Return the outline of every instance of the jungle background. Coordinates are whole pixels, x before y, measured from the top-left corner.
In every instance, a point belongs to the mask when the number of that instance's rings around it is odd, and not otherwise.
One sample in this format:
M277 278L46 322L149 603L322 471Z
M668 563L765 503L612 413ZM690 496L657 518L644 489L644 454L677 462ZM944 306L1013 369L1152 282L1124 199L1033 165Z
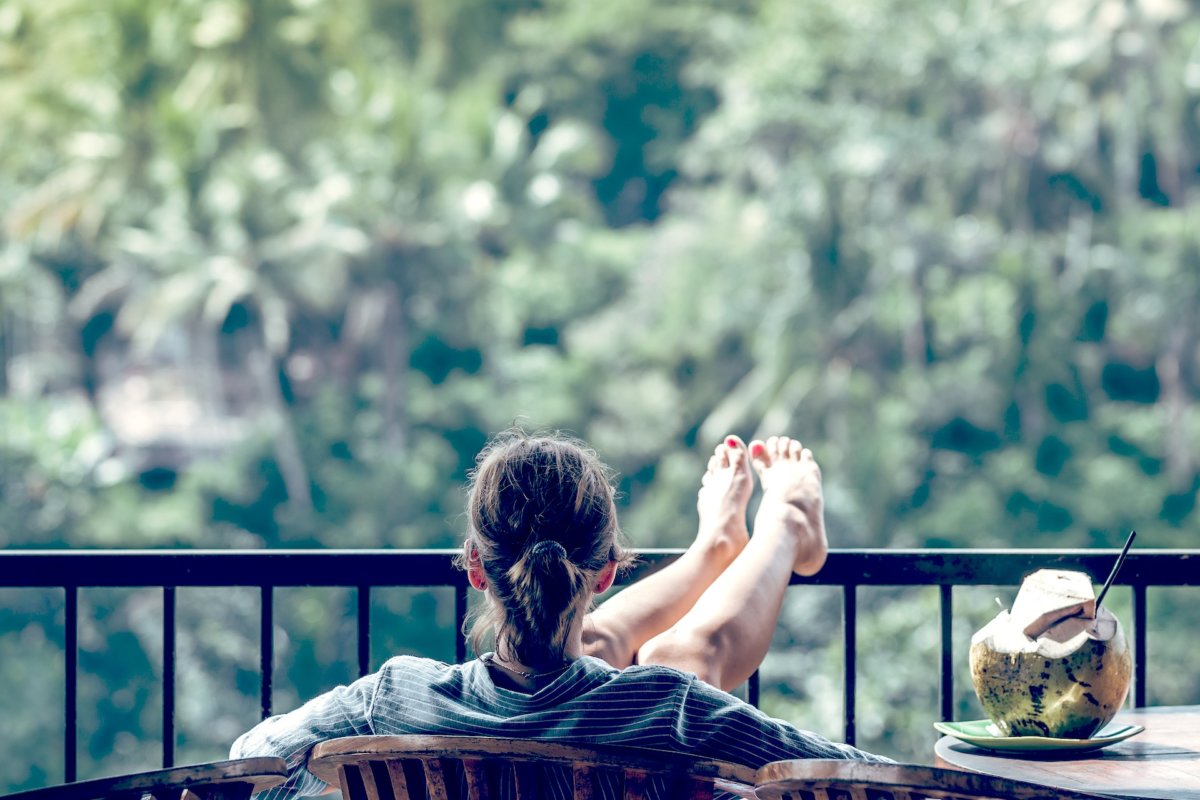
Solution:
M695 530L695 489L708 453L724 434L794 433L817 453L826 477L828 527L833 547L1117 547L1137 527L1140 547L1196 547L1200 481L1197 334L1200 281L1200 18L1185 0L653 0L3 0L0 18L0 544L6 548L450 547L460 540L463 478L488 436L517 422L581 435L619 472L624 529L637 546L686 546ZM160 750L161 592L84 589L80 596L80 778L157 766ZM193 589L179 592L179 763L216 759L258 716L258 592ZM936 714L936 590L862 590L858 744L897 757L927 762ZM0 793L62 780L62 614L60 591L0 591ZM766 710L837 739L842 724L838 591L794 587L762 679ZM278 591L276 709L354 677L352 595L344 589ZM1151 703L1200 703L1194 591L1151 592ZM453 658L452 608L445 591L376 591L373 663L397 651ZM981 715L965 674L965 642L1014 587L956 592L959 718ZM1129 624L1127 595L1116 591L1113 609Z

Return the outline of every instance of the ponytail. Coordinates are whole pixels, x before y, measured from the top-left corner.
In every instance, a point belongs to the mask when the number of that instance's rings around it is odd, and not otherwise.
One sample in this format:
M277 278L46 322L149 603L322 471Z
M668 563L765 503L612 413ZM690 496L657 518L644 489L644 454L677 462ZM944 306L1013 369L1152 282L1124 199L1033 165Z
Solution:
M524 664L546 664L561 660L571 628L580 610L580 602L587 576L572 562L562 544L553 540L541 540L532 545L508 571L507 576L511 585L514 609L523 619L508 619L501 626L498 638L510 652L500 653L507 658L514 658Z

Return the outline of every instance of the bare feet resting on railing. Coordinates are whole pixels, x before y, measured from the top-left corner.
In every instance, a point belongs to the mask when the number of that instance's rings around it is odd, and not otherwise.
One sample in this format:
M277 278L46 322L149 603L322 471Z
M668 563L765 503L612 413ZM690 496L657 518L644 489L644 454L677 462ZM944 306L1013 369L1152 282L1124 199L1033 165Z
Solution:
M755 530L759 531L772 526L783 526L794 540L797 550L793 570L804 577L816 574L824 564L828 550L823 517L823 499L820 470L811 451L792 438L771 436L765 443L756 441L751 444L752 461L764 490L764 496L756 516Z
M818 572L827 555L820 470L811 452L795 439L774 436L746 447L737 436L729 436L715 450L702 477L697 506L700 520L697 538L679 560L614 596L588 617L584 625L584 651L622 667L635 663L663 665L691 672L727 691L747 680L765 656L793 570L806 577ZM751 464L764 490L751 537L744 522L752 489Z

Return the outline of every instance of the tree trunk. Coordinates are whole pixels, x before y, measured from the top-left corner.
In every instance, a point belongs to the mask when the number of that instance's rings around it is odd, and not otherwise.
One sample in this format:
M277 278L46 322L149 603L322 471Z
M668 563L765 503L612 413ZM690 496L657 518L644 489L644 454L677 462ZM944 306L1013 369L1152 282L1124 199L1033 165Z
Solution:
M407 446L407 405L409 340L406 317L404 311L403 300L394 284L388 284L385 289L385 309L383 326L384 340L381 344L384 377L383 414L385 422L385 436L389 446L402 451Z
M307 511L312 509L310 482L296 435L281 391L278 374L273 361L260 344L249 356L248 362L269 416L276 427L274 439L274 452L284 481L289 503L301 510Z
M1164 432L1164 450L1168 477L1174 490L1183 491L1192 485L1194 471L1191 461L1190 440L1187 425L1188 395L1182 376L1181 363L1189 336L1184 324L1179 324L1170 332L1166 350L1157 360L1156 369L1162 386L1161 403L1165 419Z

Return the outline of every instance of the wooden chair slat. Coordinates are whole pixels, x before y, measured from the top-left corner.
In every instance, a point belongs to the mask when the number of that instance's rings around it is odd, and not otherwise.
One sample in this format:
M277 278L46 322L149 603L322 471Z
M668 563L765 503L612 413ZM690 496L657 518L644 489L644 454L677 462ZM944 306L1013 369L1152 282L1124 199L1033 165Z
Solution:
M340 786L345 800L366 800L365 788L362 784L361 774L357 764L342 764L337 768L338 778L336 784Z
M407 776L403 760L386 760L385 762L390 780L394 800L404 800L410 796Z
M538 800L542 797L537 767L533 764L525 761L517 761L512 764L516 800Z
M648 796L648 774L645 770L626 769L624 772L624 794L625 800L647 800Z
M573 792L574 800L594 800L595 777L592 768L585 764L575 763L572 770Z
M426 783L426 791L428 800L450 800L445 764L442 758L435 757L421 760L423 767Z
M467 793L467 800L490 800L484 760L477 758L463 758L461 763L465 778Z
M829 794L822 792L820 798L815 791L798 790L792 791L784 791L780 793L784 800L828 800Z
M378 784L378 777L373 767L374 762L368 761L357 765L360 778L364 791L365 800L384 800L390 792L390 781L386 789L381 792L381 788Z

